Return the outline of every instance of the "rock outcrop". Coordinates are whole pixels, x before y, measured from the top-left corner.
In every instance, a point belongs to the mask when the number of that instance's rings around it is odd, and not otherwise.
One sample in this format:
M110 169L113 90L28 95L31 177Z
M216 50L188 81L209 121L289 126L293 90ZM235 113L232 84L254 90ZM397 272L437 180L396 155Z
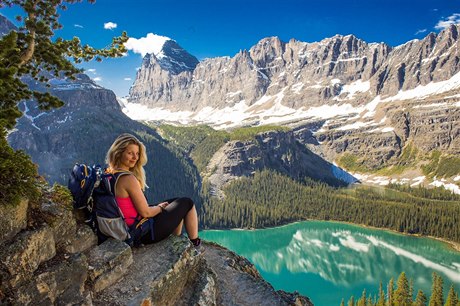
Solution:
M337 179L332 169L336 167L312 152L299 142L296 139L293 131L271 131L257 134L253 140L241 141L229 141L216 152L210 161L207 167L207 173L204 174L204 178L207 178L211 186L211 194L221 197L223 197L222 187L226 184L233 180L243 176L250 177L257 171L268 169L281 173L296 180L307 177L326 182L331 185L340 186L346 185L351 182Z
M389 101L379 109L381 118L378 122L371 120L364 122L356 118L352 120L348 119L344 122L330 121L312 133L321 145L309 144L303 139L297 138L300 142L306 144L312 151L319 150L327 160L333 160L344 153L352 154L360 158L363 164L370 169L375 169L397 163L404 147L409 143L413 144L421 153L428 154L434 150L457 156L460 152L460 109L456 106L458 99L452 92L450 97L444 95L421 101Z
M17 305L168 305L312 305L309 299L298 294L275 291L271 285L264 281L253 265L247 260L226 249L215 244L204 243L204 253L197 254L187 238L172 236L158 243L133 249L123 242L110 239L96 246L97 239L89 227L83 224L77 224L69 205L50 201L40 204L38 208L29 208L26 201L22 201L16 210L3 210L2 217L12 220L13 226L3 227L4 233L1 242L3 246L0 252L0 304ZM35 220L27 220L25 227L23 217L17 218L25 210L30 212L35 209L39 209L33 213Z

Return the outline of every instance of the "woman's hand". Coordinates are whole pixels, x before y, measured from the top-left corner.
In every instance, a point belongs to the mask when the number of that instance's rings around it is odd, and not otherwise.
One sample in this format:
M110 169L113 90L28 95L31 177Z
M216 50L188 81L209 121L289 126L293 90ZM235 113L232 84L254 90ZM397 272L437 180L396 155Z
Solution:
M160 207L162 212L164 211L164 209L170 204L167 202L161 202L163 203L158 203L160 204L156 205Z

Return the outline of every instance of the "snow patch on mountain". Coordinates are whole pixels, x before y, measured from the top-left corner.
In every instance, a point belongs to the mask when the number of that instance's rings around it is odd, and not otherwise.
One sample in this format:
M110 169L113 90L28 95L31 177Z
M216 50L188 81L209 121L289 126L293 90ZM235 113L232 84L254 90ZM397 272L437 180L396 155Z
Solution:
M392 101L397 100L406 100L419 98L425 98L431 95L439 94L455 89L460 88L460 72L456 74L448 80L437 82L431 82L426 85L420 85L413 89L405 91L401 91L396 95L382 100L382 102Z
M302 87L303 89L304 83L300 82L298 83L297 83L293 85L292 85L291 89L294 93L299 94L300 94Z
M424 180L425 182L426 177L424 176L421 176L417 177L413 179L412 178L412 182L410 186L413 187L420 185Z
M341 93L347 93L347 99L351 99L359 92L366 92L370 90L370 82L368 81L363 82L362 80L358 80L354 82L343 86L342 89Z
M342 169L339 167L334 163L331 167L333 175L338 179L350 184L358 182L358 179L346 171Z
M135 103L130 103L128 102L123 110L123 112L133 120L144 121L154 121L177 122L183 124L187 124L189 123L192 112L188 111L172 111L167 109L161 108L148 108L147 106Z
M196 112L186 111L172 111L161 107L155 108L151 108L135 103L126 103L124 110L125 114L135 120L148 121L161 121L173 123L188 124L194 124L198 123L207 124L217 129L224 129L238 126L242 124L280 124L308 118L328 119L341 115L351 115L357 113L357 109L349 104L323 105L318 107L302 108L297 110L283 105L281 103L284 97L284 89L274 96L266 95L262 97L251 106L248 105L244 99L234 105L220 109L219 108L205 107Z
M54 91L58 91L77 90L94 89L104 89L103 87L98 85L89 79L82 79L78 78L77 81L70 80L66 78L53 78L48 81L49 86L50 84Z
M368 126L376 123L372 121L365 122L359 121L351 124L350 124L339 127L338 130L348 130L357 129Z
M452 183L448 183L442 180L437 180L435 179L432 183L428 184L437 187L441 187L441 186L448 190L449 190L456 194L460 194L460 187L457 185Z
M409 184L412 188L421 185L426 179L425 175L413 178L392 178L384 176L379 176L370 174L350 173L351 176L355 178L364 183L370 184L374 185L385 186L391 183L396 184ZM440 187L442 186L446 189L451 191L456 194L460 194L460 187L456 184L448 182L446 179L438 179L434 178L432 182L428 184L429 186Z
M443 93L460 87L460 73L456 73L451 79L446 81L434 82L405 91L401 91L395 96L383 98L379 95L374 98L365 105L356 107L348 103L340 103L341 99L337 99L337 104L326 104L318 106L295 109L282 104L286 89L300 94L305 84L300 82L289 87L285 87L275 95L264 95L251 105L247 104L246 100L234 101L242 94L241 90L227 93L227 101L237 102L233 105L222 108L208 106L196 111L175 111L161 107L149 108L136 103L129 103L124 100L121 104L125 113L134 120L148 120L185 124L195 124L199 123L206 124L218 129L225 129L241 125L254 124L260 125L267 124L280 124L309 119L330 119L336 117L348 116L350 120L362 119L340 126L339 130L350 130L375 125L375 129L368 132L390 132L395 129L390 126L383 126L371 120L374 116L377 108L380 103L409 99L423 99L431 95ZM347 95L347 99L358 93L368 91L371 83L358 80L343 86L341 92ZM452 106L452 103L441 102L414 106L415 108L444 107ZM340 79L332 79L331 84L340 84ZM60 88L68 85L58 84ZM460 101L454 105L460 107ZM323 87L320 85L312 85L316 87Z

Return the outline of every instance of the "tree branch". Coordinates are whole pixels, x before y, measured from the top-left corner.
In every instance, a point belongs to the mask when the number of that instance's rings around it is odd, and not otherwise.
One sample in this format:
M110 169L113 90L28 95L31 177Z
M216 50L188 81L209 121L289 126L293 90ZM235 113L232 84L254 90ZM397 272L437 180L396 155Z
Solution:
M20 67L29 62L32 58L34 54L35 50L35 43L36 31L34 26L33 28L29 28L29 34L27 40L27 48L24 53L24 54L21 55L19 66ZM35 13L33 12L29 12L28 16L29 22L35 24Z

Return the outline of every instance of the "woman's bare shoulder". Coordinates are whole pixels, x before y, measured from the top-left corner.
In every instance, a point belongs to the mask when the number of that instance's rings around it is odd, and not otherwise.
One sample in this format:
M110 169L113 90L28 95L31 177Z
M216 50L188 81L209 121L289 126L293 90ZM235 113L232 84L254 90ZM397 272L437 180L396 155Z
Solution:
M118 184L127 185L137 184L138 186L138 182L135 176L131 173L122 173L124 174L120 174L120 175L118 178Z

